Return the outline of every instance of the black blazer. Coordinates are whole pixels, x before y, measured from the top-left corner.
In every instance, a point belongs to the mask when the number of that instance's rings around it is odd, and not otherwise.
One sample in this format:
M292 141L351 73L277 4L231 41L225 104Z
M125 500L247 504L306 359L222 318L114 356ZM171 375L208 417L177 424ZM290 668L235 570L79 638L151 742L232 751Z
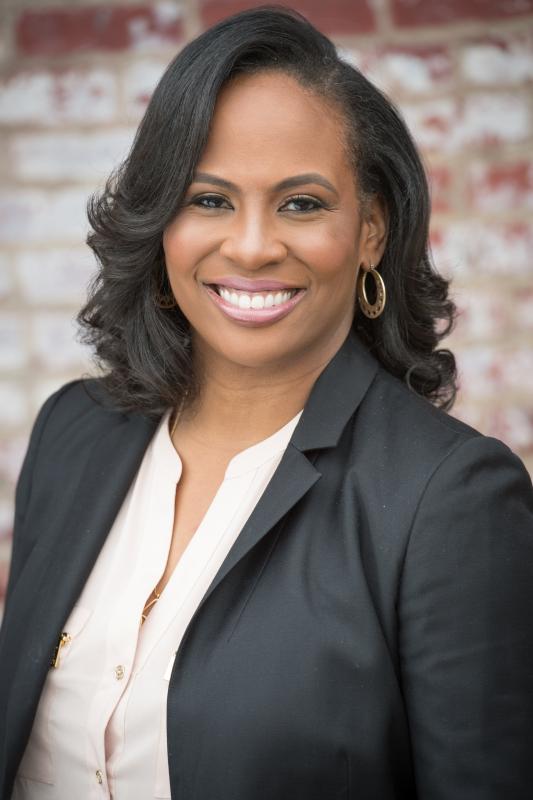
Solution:
M484 436L433 407L381 368L352 332L317 380L278 468L196 611L179 646L168 690L167 715L168 749L172 797L182 800L531 800L533 789L533 488L521 461L501 442ZM14 546L0 647L0 797L8 799L59 634L92 568L158 423L138 414L124 415L93 399L102 392L98 380L69 383L46 402L37 419L17 489Z

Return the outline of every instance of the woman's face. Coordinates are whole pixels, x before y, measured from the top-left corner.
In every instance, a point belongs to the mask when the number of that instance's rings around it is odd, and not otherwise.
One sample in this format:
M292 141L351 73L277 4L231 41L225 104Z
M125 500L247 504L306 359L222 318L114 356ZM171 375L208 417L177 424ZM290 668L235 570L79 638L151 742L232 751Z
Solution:
M239 77L219 94L208 142L179 213L164 231L163 242L168 275L175 298L191 326L196 353L247 367L285 369L328 359L340 347L353 321L358 265L379 262L384 242L384 223L378 204L374 202L364 215L358 201L354 175L343 145L341 120L328 104L301 88L292 77L278 73Z

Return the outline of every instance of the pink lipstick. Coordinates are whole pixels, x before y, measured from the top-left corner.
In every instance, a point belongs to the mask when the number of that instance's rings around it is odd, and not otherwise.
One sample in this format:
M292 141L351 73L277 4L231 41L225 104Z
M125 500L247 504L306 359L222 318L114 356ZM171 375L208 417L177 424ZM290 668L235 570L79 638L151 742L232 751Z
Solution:
M256 327L269 324L279 320L288 315L304 296L306 292L305 289L289 287L285 284L278 282L263 280L265 281L247 281L247 292L254 292L248 288L253 283L256 294L260 291L277 290L276 294L280 292L294 292L290 298L283 302L263 308L241 308L222 297L211 285L204 284L207 293L223 314L227 317L248 327ZM234 279L239 282L239 287L232 285L232 290L245 291L242 286L244 279ZM225 289L229 290L230 286L226 279L222 285ZM266 288L258 288L261 282Z

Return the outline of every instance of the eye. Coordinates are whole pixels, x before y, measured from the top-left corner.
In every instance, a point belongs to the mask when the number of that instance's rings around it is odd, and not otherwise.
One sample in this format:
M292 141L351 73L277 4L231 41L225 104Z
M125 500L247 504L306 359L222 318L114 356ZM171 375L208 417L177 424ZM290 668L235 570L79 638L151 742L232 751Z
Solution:
M190 201L190 205L194 206L198 206L201 208L208 208L217 209L223 207L218 203L227 203L226 199L218 194L202 194L195 197Z
M317 199L309 196L300 195L289 198L281 208L301 213L308 213L325 208L324 204ZM292 205L292 209L288 207Z

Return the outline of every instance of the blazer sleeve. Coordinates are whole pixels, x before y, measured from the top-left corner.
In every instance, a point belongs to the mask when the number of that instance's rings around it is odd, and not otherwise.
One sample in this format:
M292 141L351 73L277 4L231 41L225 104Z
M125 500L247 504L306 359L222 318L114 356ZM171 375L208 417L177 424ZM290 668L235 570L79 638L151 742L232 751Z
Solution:
M533 486L521 460L498 440L481 436L465 441L443 460L428 482L415 515L406 552L398 600L400 661L403 690L410 728L418 800L531 800L533 783Z
M30 500L33 475L44 432L48 421L59 400L65 392L75 384L79 383L78 379L64 385L50 396L44 403L39 411L32 428L28 445L16 486L12 546L9 574L4 607L4 617L7 611L13 589L24 563L26 549L24 545L23 528L26 511Z

